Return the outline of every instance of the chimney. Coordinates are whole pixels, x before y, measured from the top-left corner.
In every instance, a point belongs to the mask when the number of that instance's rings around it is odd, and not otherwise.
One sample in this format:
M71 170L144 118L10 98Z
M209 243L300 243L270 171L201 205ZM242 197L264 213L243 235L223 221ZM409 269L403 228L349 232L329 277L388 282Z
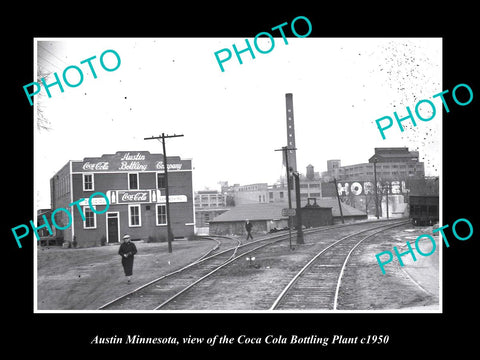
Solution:
M306 169L306 176L308 180L314 180L314 167L310 164L309 164Z

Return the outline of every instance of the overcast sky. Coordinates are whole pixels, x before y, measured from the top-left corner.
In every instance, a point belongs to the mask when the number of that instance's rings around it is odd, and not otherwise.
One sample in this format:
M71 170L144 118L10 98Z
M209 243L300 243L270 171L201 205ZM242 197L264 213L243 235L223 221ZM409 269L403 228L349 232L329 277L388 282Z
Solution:
M304 174L307 164L312 164L317 172L326 170L326 160L341 159L343 165L367 162L376 147L404 146L420 152L420 160L425 162L426 175L441 175L441 100L431 96L442 91L442 40L438 38L288 38L288 46L279 38L275 38L275 46L269 54L260 54L254 49L256 58L252 59L248 52L242 54L243 64L239 64L235 56L223 64L226 72L221 72L213 52L236 45L239 50L245 47L245 38L126 38L49 39L37 38L37 67L41 74L57 73L60 79L64 69L71 64L83 69L84 82L76 88L65 86L62 94L57 86L50 88L52 98L36 95L36 100L50 124L50 131L35 129L35 190L37 207L50 208L49 179L69 160L80 160L118 151L148 151L161 154L161 143L143 138L162 134L184 134L184 137L167 140L167 154L194 159L194 189L218 188L218 181L245 184L261 182L273 183L284 174L281 153L273 151L286 145L285 93L293 93L298 170ZM397 112L402 117L407 116L406 105L413 109L420 99L431 99L436 106L438 115L429 122L417 121L417 127L405 124L405 131L401 133L397 125L386 131L386 140L382 140L374 120ZM100 55L110 48L120 54L121 64L117 70L110 72L104 71L99 62ZM92 61L97 77L93 77L88 65L79 62L95 55ZM116 62L113 54L106 54L105 59L111 68ZM258 44L263 50L271 47L268 38ZM70 82L75 83L75 70L68 72ZM50 74L47 83L55 81Z

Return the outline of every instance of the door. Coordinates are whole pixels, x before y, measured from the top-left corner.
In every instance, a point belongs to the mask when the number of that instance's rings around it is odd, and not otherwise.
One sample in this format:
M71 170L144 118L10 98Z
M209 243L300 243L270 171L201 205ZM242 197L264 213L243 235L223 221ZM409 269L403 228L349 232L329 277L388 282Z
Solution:
M119 242L119 213L117 212L111 212L107 213L107 242L110 243L115 243Z

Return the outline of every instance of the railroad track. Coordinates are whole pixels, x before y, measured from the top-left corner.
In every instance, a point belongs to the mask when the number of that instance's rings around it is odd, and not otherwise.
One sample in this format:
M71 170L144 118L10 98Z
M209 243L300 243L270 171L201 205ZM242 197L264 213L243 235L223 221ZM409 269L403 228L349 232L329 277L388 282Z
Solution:
M342 277L350 257L354 251L362 242L387 230L404 225L409 223L409 221L400 221L393 223L383 224L377 227L364 230L345 236L334 242L319 252L295 275L273 303L269 310L303 309L328 310L337 310L339 290L341 286Z
M243 244L238 240L220 236L206 237L217 242L216 246L201 258L176 271L162 276L132 291L117 298L102 306L97 310L153 310L176 309L175 304L177 300L188 297L191 289L197 289L204 280L213 278L219 271L234 262L244 258L247 254L252 254L268 246L276 244L289 239L288 233L277 233ZM335 229L339 229L368 223L370 222L340 225L304 230L305 235ZM232 241L236 241L235 245L231 247ZM226 245L227 249L222 250Z
M178 270L162 276L148 283L101 306L98 310L159 310L171 301L233 261L237 260L244 255L263 247L281 241L288 239L288 235L281 234L269 237L263 238L243 244L238 240L220 236L208 237L217 241L217 246L199 259ZM218 239L235 241L236 245L225 250L220 250L221 246Z

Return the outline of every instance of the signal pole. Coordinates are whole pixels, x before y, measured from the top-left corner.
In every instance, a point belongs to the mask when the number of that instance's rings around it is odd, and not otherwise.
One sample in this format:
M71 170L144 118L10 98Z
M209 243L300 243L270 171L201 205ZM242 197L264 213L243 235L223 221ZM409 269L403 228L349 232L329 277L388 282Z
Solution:
M302 217L301 201L300 190L300 174L294 170L293 175L295 178L296 203L296 208L297 230L297 244L304 244L303 224Z
M167 138L179 137L183 137L183 134L179 135L173 134L175 135L165 135L163 132L162 135L155 137L153 136L149 138L144 138L144 140L151 140L155 139L161 141L163 146L164 169L165 179L165 186L166 204L167 226L167 232L168 252L172 254L172 248L173 234L171 228L171 221L169 203L169 190L168 177L167 162L167 158L165 140Z
M288 205L288 209L292 209L291 192L290 193L291 188L290 171L292 170L289 166L288 158L288 154L287 151L290 150L296 150L296 148L288 148L288 146L285 146L280 149L276 149L275 151L282 151L284 157L286 169L287 183ZM290 214L288 218L289 230L289 237L290 249L292 249L291 232L291 218Z

